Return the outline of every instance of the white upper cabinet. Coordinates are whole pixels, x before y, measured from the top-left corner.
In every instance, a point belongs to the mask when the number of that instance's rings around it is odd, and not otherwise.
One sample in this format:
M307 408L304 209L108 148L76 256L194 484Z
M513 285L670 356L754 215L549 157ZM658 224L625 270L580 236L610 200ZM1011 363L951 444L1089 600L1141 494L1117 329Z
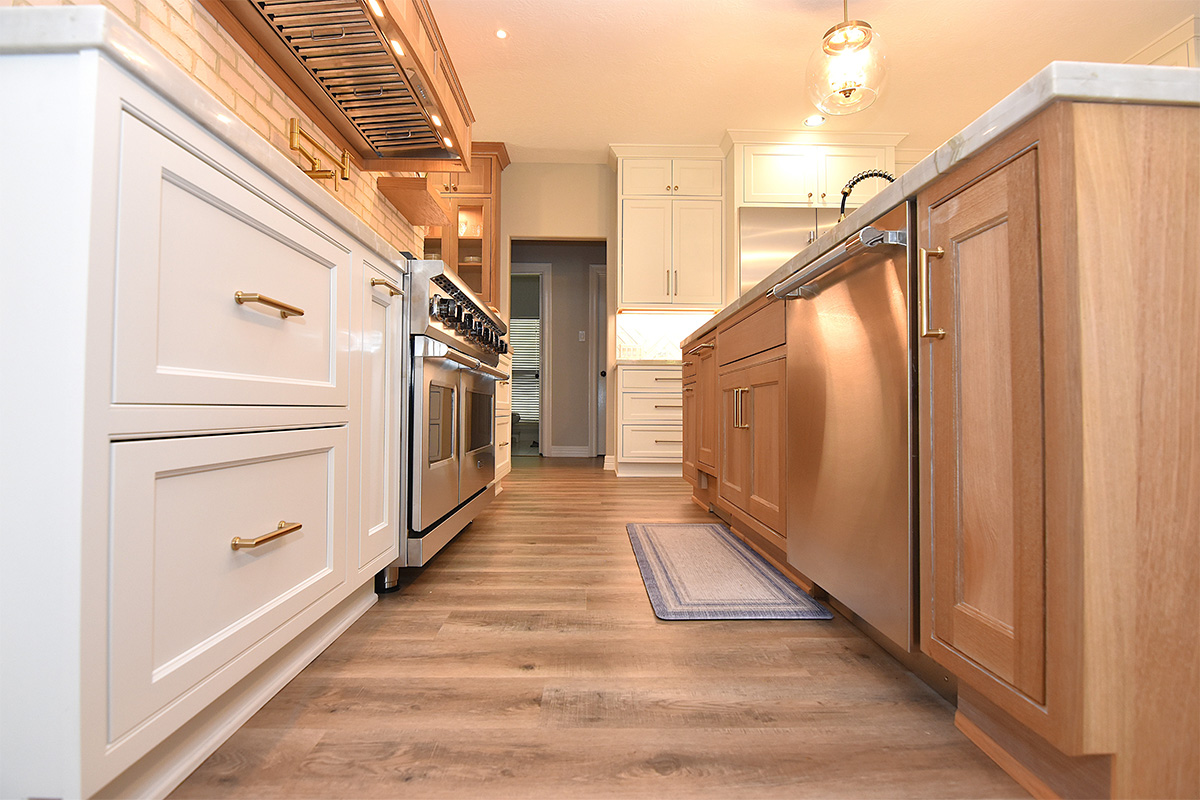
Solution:
M782 205L841 206L841 190L852 177L866 170L877 169L894 172L894 147L866 145L840 146L794 144L756 144L744 146L742 177L742 205ZM870 179L858 185L850 196L847 207L857 207L878 192L887 183L880 179Z
M724 161L716 158L706 159L689 158L685 159L659 158L623 158L621 164L621 193L626 196L673 196L696 197L721 197L723 193L723 181Z

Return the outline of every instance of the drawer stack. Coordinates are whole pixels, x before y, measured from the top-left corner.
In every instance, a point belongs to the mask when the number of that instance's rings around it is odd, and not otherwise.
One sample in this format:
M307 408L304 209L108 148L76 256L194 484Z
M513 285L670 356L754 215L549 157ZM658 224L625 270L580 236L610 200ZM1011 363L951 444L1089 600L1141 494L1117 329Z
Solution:
M680 475L683 450L682 422L683 418L682 384L683 380L681 365L627 365L617 367L619 431L617 467L617 475Z

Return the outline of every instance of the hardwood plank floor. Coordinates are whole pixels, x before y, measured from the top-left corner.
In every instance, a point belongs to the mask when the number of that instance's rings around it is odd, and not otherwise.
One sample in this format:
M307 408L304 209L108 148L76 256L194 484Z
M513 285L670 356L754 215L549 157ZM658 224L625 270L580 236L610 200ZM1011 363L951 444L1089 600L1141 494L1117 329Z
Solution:
M424 569L406 577L405 588L382 599L187 779L171 797L411 798L466 797L574 798L1027 797L1026 793L954 728L952 708L845 620L662 622L653 616L624 526L631 521L717 521L690 502L690 487L680 479L618 479L594 460L518 458L497 501Z

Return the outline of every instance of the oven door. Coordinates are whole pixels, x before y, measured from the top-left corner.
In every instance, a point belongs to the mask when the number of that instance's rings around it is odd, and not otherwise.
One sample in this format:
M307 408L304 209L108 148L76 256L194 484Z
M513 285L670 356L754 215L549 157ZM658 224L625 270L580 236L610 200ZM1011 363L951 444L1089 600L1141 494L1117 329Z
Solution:
M464 368L460 370L461 387L460 490L461 500L465 501L490 484L495 478L495 411L496 377L492 373L496 371L482 367L478 369Z
M454 510L460 503L461 420L460 367L446 358L437 356L416 356L413 363L414 386L413 401L413 465L414 485L411 500L411 530L419 534L425 532L440 519Z

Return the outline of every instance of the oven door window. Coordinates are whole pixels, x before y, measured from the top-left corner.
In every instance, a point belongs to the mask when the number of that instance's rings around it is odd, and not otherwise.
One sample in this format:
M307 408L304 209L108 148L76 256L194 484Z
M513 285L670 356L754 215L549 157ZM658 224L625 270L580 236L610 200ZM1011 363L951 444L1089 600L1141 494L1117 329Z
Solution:
M472 452L492 445L493 441L494 411L493 403L495 394L466 390L465 395L467 404L466 415L468 430L467 452Z
M447 386L431 383L429 387L428 420L427 426L428 440L428 461L432 464L455 456L455 387Z

